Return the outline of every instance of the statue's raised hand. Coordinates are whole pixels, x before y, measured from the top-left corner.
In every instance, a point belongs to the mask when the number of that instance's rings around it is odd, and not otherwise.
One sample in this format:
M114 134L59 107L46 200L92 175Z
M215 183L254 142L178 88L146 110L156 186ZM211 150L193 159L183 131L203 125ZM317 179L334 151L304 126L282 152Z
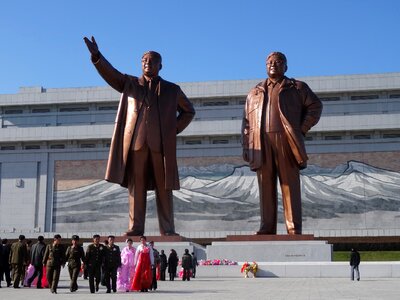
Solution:
M98 56L99 52L98 46L96 42L94 37L92 36L90 41L87 37L84 37L84 40L88 48L88 49L93 56Z

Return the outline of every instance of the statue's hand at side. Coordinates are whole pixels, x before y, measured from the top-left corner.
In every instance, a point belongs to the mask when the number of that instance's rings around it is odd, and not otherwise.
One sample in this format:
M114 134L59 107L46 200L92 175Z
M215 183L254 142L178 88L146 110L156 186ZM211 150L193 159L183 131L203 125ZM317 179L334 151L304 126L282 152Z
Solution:
M94 37L92 36L90 41L87 37L84 37L84 39L85 43L93 58L99 59L99 49Z

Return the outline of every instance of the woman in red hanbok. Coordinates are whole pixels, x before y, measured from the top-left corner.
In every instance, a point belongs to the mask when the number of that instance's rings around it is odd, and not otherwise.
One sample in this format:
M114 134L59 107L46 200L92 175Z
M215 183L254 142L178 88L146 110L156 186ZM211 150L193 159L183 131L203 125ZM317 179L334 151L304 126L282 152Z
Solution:
M142 236L141 235L140 240L141 244L137 248L135 254L135 264L136 266L135 273L132 285L131 290L145 292L151 287L152 281L152 268L154 265L154 257L152 248L148 246L146 241L146 237Z

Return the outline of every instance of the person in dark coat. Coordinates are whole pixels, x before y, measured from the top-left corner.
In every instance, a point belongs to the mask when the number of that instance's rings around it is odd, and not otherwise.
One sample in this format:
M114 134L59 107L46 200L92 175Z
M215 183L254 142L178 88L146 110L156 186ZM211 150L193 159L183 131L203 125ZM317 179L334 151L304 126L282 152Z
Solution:
M37 288L41 289L42 288L43 264L43 260L46 247L46 245L44 242L44 237L40 235L39 237L38 235L38 241L31 248L30 254L31 264L34 268L34 272L32 276L29 278L28 277L27 284L29 288L36 276L38 277L37 284Z
M19 285L22 277L25 272L25 266L27 265L29 258L26 245L25 236L20 234L19 240L11 245L11 249L9 257L9 262L12 268L13 272L13 288L20 288Z
M193 251L192 254L192 278L195 278L196 271L197 265L198 267L198 262L197 257Z
M171 249L170 254L168 258L168 266L169 280L173 282L176 275L179 259L175 250L173 249Z
M101 268L101 284L102 286L106 286L105 274L106 270L105 272L105 266L104 261ZM104 240L103 239L104 250L104 254L105 256L105 252L107 247L109 243L108 238Z
M357 277L357 281L361 280L360 279L359 265L360 263L360 255L358 251L356 249L352 248L351 251L350 259L351 273L351 280L355 281L354 280L354 272L356 272Z
M185 281L185 280L190 281L190 271L192 268L192 257L190 254L188 249L185 249L185 251L182 257L182 261L183 275L182 280Z
M104 257L104 267L105 275L104 273L106 288L107 286L107 293L111 293L111 287L114 293L117 291L117 271L121 264L121 252L119 246L114 244L115 237L111 234L108 238L108 244L105 248ZM111 285L109 284L111 279Z
M161 250L160 257L160 279L161 281L165 281L165 276L168 263L167 258L164 252L164 250Z
M70 277L70 292L74 292L78 290L77 278L78 278L81 267L81 263L84 263L85 255L83 248L79 243L79 237L78 235L74 235L73 234L71 243L73 243L67 249L65 256L66 256L66 260L68 263L68 269Z
M1 245L2 243L2 259L1 257L2 263L2 268L3 266L2 272L3 272L0 276L2 279L2 275L3 273L5 278L4 278L7 283L7 287L9 287L12 285L11 282L10 265L9 260L11 248L9 244L8 243L8 239L3 239Z
M96 233L93 237L93 243L88 246L86 251L85 260L88 272L90 292L93 293L99 291L99 284L101 280L101 268L103 263L104 255L104 245L100 244L100 236Z
M49 286L51 293L57 294L58 283L61 271L61 267L64 267L65 263L65 249L61 243L61 237L59 234L55 234L53 239L53 243L46 246L46 248L43 260L43 264L46 265L46 275Z
M149 244L153 251L154 260L154 264L152 267L152 284L150 290L157 290L157 268L159 268L160 264L160 255L157 249L154 248L154 241L150 241Z
M2 286L1 287L1 282L3 279L3 272L4 274L3 267L3 247L1 243L0 244L0 289Z

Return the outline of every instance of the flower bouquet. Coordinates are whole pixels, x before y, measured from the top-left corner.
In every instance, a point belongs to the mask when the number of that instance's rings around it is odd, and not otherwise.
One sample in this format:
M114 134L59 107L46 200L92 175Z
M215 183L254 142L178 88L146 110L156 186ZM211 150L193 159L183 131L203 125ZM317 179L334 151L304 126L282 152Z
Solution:
M242 265L241 272L245 274L244 278L249 278L249 273L252 273L254 278L256 277L257 269L258 271L258 266L256 262L252 262L250 265L248 262L246 262Z
M215 260L201 260L199 261L199 265L203 266L207 266L224 265L237 265L237 262L226 259L221 259L223 260L217 259L213 259Z

